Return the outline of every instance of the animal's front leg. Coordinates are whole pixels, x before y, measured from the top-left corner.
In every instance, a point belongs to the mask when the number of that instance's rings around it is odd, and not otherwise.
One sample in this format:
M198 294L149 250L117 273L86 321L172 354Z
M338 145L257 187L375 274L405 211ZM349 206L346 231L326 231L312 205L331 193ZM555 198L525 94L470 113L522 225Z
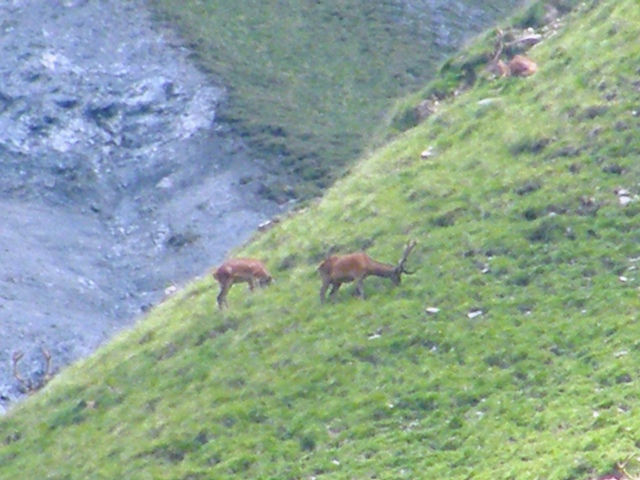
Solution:
M336 282L334 284L333 282L332 288L329 294L330 298L334 298L336 296L339 289L342 283Z
M227 305L226 297L229 290L232 284L228 283L230 284L225 284L221 285L221 289L219 294L217 298L217 302L219 307L219 309L223 309L224 308L222 307Z
M326 292L329 286L330 282L326 281L323 281L320 291L320 299L321 303L324 303L325 301Z

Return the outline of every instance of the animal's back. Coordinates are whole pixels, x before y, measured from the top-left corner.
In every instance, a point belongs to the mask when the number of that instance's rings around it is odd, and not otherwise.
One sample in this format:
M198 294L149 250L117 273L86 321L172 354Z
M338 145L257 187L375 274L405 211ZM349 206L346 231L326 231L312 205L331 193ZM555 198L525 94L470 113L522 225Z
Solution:
M230 278L240 279L259 278L269 278L270 276L263 263L257 260L243 258L229 259L219 267L214 274L214 277L219 281L223 281Z
M334 281L351 281L360 276L360 274L366 271L367 262L371 261L370 257L365 252L358 252L339 256L332 256L325 260L318 268L322 275L330 278Z
M538 68L537 64L532 60L522 55L516 55L509 63L510 74L514 76L528 76L532 75L537 72Z

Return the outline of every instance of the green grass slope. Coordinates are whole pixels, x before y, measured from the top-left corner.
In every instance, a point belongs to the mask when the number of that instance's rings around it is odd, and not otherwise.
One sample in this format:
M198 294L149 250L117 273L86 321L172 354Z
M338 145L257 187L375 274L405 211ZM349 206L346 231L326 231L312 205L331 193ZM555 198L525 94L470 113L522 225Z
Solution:
M518 4L522 0L465 0L449 6L440 5L440 19L416 14L421 8L415 0L388 0L381 2L364 0L285 1L278 2L223 0L149 0L158 15L176 25L195 53L200 64L230 88L229 98L219 111L220 118L234 126L276 170L293 174L289 184L276 181L269 184L264 194L282 200L290 196L306 198L322 193L371 142L371 137L393 99L419 88L434 74L438 63L450 52L455 39L467 38ZM434 33L433 22L442 23L437 27L449 31L450 45L443 45ZM465 16L465 32L461 32L460 16ZM470 13L463 13L459 4L464 4Z
M613 470L623 461L631 474L638 473L640 364L639 278L640 246L640 134L640 4L635 0L588 1L557 34L528 52L541 66L533 78L482 79L422 123L362 161L319 202L285 220L247 245L241 254L264 258L278 282L249 296L241 286L230 290L228 311L217 311L213 279L200 279L154 310L149 316L88 359L62 372L44 389L0 419L0 479L140 479L309 478L588 479ZM352 286L341 289L336 302L319 305L317 264L330 252L365 248L375 258L395 262L408 238L419 241L407 267L419 270L396 287L376 277L365 282L366 301L352 297ZM429 158L420 158L427 146L435 153Z

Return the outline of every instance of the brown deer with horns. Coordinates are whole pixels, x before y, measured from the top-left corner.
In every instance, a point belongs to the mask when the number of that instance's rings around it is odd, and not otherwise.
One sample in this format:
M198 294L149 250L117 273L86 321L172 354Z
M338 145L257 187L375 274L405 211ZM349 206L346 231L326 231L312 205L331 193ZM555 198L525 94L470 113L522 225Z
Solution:
M401 274L414 274L405 269L405 264L409 255L417 243L412 241L407 244L401 259L397 265L393 265L379 262L373 259L363 252L359 252L343 255L333 255L326 259L318 268L322 278L322 285L320 291L320 301L324 303L327 290L331 285L332 289L329 294L330 298L334 297L343 283L356 282L356 293L364 300L364 289L363 280L369 276L376 276L390 279L396 286L401 284Z

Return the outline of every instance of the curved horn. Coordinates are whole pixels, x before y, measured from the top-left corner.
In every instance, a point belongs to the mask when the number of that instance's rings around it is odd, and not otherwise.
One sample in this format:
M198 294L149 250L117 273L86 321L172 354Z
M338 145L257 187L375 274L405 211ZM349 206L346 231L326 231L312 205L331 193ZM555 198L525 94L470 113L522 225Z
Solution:
M417 243L414 239L408 242L408 243L404 251L401 259L398 264L397 268L401 273L410 274L416 273L415 271L411 272L405 270L404 266L406 262L409 255Z

